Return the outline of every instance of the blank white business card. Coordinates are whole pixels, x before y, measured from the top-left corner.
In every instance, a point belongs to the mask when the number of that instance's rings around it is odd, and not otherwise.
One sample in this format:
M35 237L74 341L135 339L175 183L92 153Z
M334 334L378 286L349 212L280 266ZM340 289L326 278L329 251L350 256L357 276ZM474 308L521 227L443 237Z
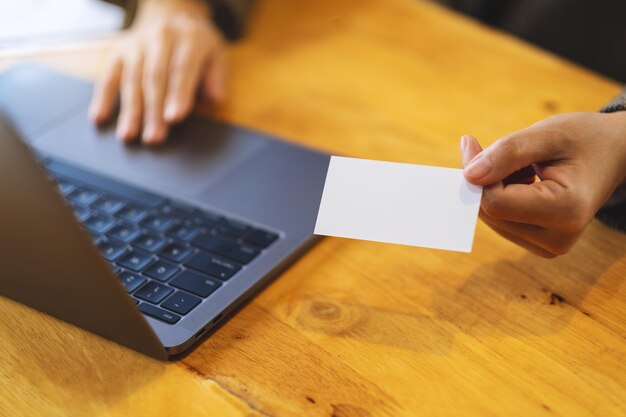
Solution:
M471 252L482 191L482 187L471 184L465 180L461 169L426 166L333 156L330 161L314 234L466 252Z

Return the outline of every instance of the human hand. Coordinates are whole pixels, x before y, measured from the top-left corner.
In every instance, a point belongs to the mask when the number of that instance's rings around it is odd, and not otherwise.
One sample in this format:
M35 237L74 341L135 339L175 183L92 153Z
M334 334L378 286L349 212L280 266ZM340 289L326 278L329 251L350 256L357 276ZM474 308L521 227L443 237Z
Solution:
M167 136L170 124L180 121L189 114L193 107L198 89L215 104L219 104L224 100L225 68L224 45L222 36L212 22L207 2L202 0L146 0L140 4L139 15L128 36L122 43L95 89L90 108L90 119L99 124L110 118L118 95L120 95L120 109L116 133L123 142L133 140L141 134L142 142L151 145L162 143Z
M626 112L617 112L612 114L590 113L571 113L554 116L500 139L483 151L475 137L467 136L461 137L461 150L465 178L471 183L484 186L479 215L484 222L502 236L538 255L550 258L567 253L579 238L596 213L610 197L614 190L626 179ZM540 180L534 183L535 173Z

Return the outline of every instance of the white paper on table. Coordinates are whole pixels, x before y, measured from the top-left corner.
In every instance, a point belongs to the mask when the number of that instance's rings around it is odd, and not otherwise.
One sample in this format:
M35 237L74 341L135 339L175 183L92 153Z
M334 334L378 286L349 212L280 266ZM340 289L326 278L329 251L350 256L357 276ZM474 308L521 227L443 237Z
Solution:
M315 234L466 252L471 252L482 192L482 187L471 184L464 179L462 169L457 169L331 156L315 229Z

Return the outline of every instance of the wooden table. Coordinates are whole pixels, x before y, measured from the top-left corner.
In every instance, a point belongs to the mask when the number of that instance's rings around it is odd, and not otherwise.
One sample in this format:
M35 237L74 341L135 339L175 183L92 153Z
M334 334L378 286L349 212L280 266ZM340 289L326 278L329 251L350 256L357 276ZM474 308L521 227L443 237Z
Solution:
M626 236L594 222L569 256L543 261L506 241L479 223L472 255L331 238L322 241L216 333L181 362L161 363L3 298L0 303L0 415L5 416L392 416L624 416L626 409ZM288 138L326 151L359 157L459 167L458 139L462 133L473 133L487 145L500 136L558 112L596 109L618 91L618 84L436 6L409 0L268 1L259 3L246 40L232 48L230 98L217 117ZM101 69L112 42L99 42L61 51L17 54L4 53L1 66L26 58L34 58L85 76L94 76Z

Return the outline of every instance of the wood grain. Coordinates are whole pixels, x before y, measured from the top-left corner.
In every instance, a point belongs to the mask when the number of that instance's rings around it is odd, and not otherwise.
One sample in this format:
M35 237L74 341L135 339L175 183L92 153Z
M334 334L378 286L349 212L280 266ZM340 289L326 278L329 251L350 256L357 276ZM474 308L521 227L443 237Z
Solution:
M215 334L179 363L160 363L0 297L0 416L335 416L598 416L623 416L626 412L626 255L626 236L594 222L570 255L553 260L538 259L499 237L479 223L472 255L347 240L326 238ZM404 0L341 0L316 2L270 0L258 4L247 39L229 49L231 72L228 102L214 116L326 151L359 157L448 166L459 166L458 138L465 133L474 134L486 145L503 135L557 112L597 109L620 89L618 84L429 3ZM25 59L39 60L85 77L96 77L117 39L52 51L0 54L0 67Z

